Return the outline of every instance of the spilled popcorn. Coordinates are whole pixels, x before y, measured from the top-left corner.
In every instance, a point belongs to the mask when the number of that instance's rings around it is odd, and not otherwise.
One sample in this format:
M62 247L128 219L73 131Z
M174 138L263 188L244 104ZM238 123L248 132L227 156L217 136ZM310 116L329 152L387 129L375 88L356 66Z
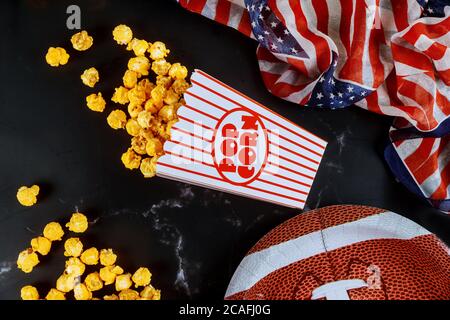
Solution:
M112 284L116 292L109 295L104 295L102 300L160 300L162 294L150 284L152 275L149 269L145 267L141 267L133 273L124 273L124 269L116 264L118 256L111 248L98 250L95 246L84 250L84 246L80 239L72 237L67 239L64 243L64 256L68 257L63 273L57 279L55 285L45 296L45 300L66 300L71 292L75 300L100 300L94 297L94 293ZM30 273L40 263L38 254L43 256L49 253L52 246L52 242L61 240L65 233L60 224L56 222L50 222L44 227L43 236L39 236L31 240L31 248L26 249L19 254L17 261L17 267L26 273ZM84 214L77 212L72 214L69 222L65 225L71 232L84 233L88 227L88 219ZM27 285L22 288L20 293L22 300L38 300L42 297L35 286ZM98 269L85 275L87 267ZM134 285L135 288L142 287L141 293L130 288Z
M121 155L121 160L125 168L132 170L139 169L145 178L150 178L156 175L156 165L158 158L164 154L163 145L170 137L171 126L178 121L177 114L178 108L184 104L183 95L191 85L186 81L189 69L177 62L172 64L166 59L171 52L162 41L151 42L133 37L132 28L122 24L115 27L112 32L113 38L119 45L124 45L127 51L133 52L134 57L130 58L122 79L123 83L115 88L111 101L121 107L112 109L107 116L107 124L114 130L124 130L131 136L130 147ZM80 51L88 50L93 44L93 38L84 30L72 36L71 41L74 49ZM69 56L63 48L50 48L46 58L48 63L53 66L58 66L67 63ZM103 112L106 108L106 102L101 92L89 94L86 98L86 104L89 109L96 112ZM81 79L84 85L93 88L100 80L99 72L92 66L83 72ZM153 79L149 78L151 72Z

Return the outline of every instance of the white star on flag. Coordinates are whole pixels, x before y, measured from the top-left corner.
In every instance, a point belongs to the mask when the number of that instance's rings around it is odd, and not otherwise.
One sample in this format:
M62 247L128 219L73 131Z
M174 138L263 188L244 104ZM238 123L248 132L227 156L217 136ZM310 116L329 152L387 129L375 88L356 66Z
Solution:
M318 94L317 92L316 98L320 100L323 96L323 95L320 91Z

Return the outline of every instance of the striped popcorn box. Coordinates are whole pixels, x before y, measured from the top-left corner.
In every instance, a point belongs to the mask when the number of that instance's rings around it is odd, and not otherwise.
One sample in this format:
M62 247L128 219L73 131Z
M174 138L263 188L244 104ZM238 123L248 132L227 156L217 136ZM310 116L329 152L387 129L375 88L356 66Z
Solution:
M317 171L326 146L326 142L207 74L197 69L191 77L192 86L184 95L186 104L178 109L178 122L171 127L171 139L164 144L165 154L157 161L157 175L163 177L279 204L290 207L303 208Z

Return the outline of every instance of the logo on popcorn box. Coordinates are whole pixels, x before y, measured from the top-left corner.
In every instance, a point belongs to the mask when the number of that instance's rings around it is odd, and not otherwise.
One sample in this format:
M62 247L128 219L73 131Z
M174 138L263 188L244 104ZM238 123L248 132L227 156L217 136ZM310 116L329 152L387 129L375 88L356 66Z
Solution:
M212 153L215 167L223 179L232 184L239 185L246 185L257 179L264 167L268 156L269 145L266 130L263 123L258 115L250 110L241 108L230 110L224 114L217 124L213 140Z

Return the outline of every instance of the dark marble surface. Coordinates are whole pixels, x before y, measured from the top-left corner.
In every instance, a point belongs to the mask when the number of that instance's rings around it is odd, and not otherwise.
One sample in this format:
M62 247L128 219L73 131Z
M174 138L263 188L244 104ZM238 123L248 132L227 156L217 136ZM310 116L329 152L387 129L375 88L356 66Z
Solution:
M139 173L126 171L120 163L120 156L127 146L128 138L125 133L112 131L105 122L106 114L91 113L85 106L84 98L92 91L80 83L79 76L86 67L98 67L102 79L97 88L108 98L123 75L129 54L113 42L111 32L116 24L125 23L132 27L137 37L153 41L161 38L172 50L171 61L181 61L192 69L199 68L231 85L328 141L329 145L307 203L309 209L335 204L362 204L386 208L411 218L450 242L450 218L428 207L394 180L383 160L382 153L391 119L372 114L356 108L338 111L306 109L275 98L265 90L259 74L255 55L256 43L237 32L185 11L171 0L154 1L77 1L82 11L82 28L87 29L95 38L93 49L83 53L70 52L72 60L63 68L53 69L46 65L44 56L49 45L70 48L71 31L66 28L66 8L75 1L28 0L24 1L0 1L0 23L2 34L0 55L0 299L18 299L20 286L34 283L45 292L62 272L64 261L62 244L57 244L50 255L29 275L20 272L14 267L18 252L27 247L30 239L39 234L47 222L54 220L63 222L77 209L88 214L93 224L82 238L87 246L113 247L119 254L119 263L130 271L142 265L150 266L154 274L154 284L163 290L163 298L188 298L221 299L234 270L248 249L269 230L301 211L156 178L151 180L144 180ZM41 184L42 191L39 203L31 208L22 207L16 202L15 193L20 185Z

